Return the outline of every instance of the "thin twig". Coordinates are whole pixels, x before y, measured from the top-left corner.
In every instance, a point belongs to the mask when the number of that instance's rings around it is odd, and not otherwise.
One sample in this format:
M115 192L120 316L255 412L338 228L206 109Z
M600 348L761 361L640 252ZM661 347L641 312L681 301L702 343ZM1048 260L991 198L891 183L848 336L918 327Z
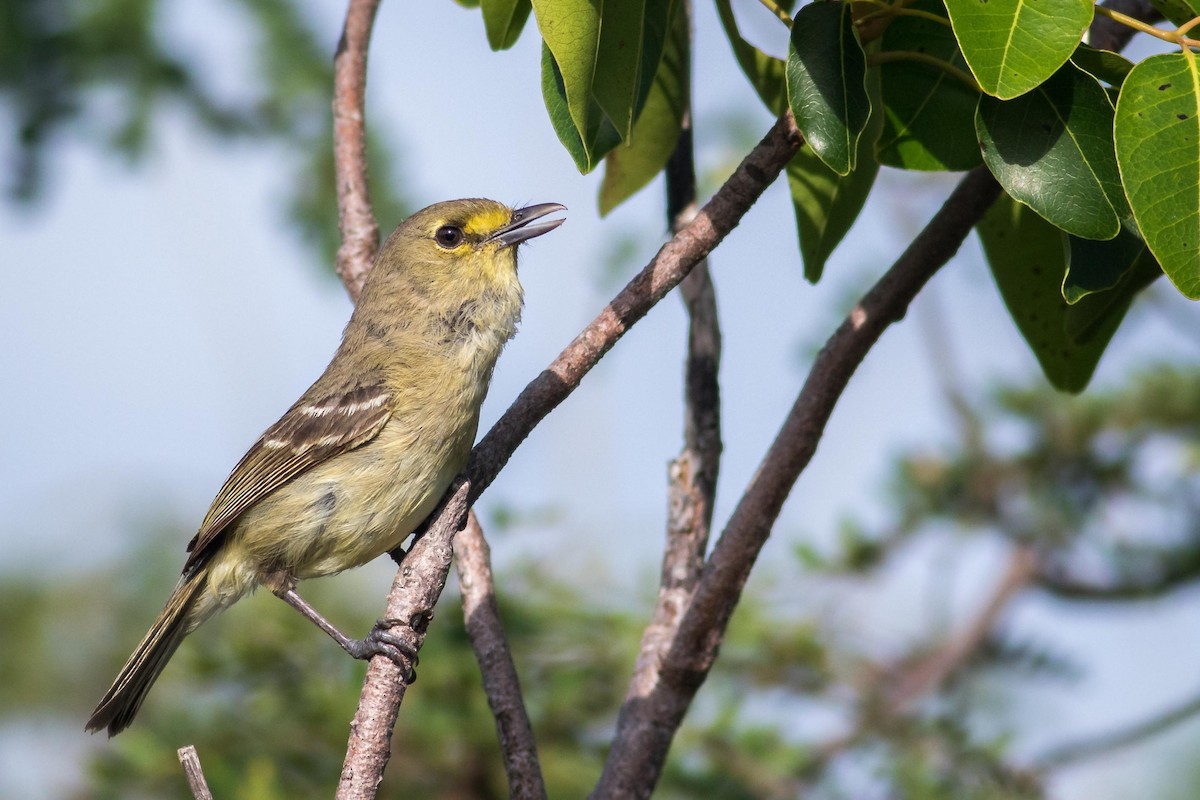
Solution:
M467 633L480 667L484 690L494 717L509 787L509 796L515 800L539 800L547 797L530 720L527 715L518 676L501 622L493 583L489 548L475 514L471 511L465 528L455 536L454 546Z
M1118 52L1124 48L1136 32L1136 29L1110 18L1101 11L1095 15L1089 31L1089 43L1096 48ZM1147 0L1106 0L1098 8L1110 9L1143 23L1153 23L1163 19L1162 14Z
M1173 708L1120 730L1054 748L1036 759L1033 769L1042 773L1072 765L1081 761L1095 758L1119 749L1134 745L1165 732L1175 726L1193 719L1200 714L1200 693Z
M336 269L352 299L356 302L379 245L379 230L371 206L368 184L364 106L366 81L367 52L379 0L350 0L341 37L334 60L334 93L333 106L335 171L340 230L343 238L336 257Z
M193 797L197 800L213 800L213 796L207 784L196 748L191 744L178 749L177 754Z
M726 628L753 565L796 479L811 459L833 409L858 365L888 326L902 317L911 301L930 278L957 250L964 238L998 196L1000 186L982 166L968 173L940 210L895 263L857 305L819 353L797 400L714 548L692 602L650 691L625 703L619 716L617 734L593 797L647 797L657 782L671 742L695 694L714 662Z

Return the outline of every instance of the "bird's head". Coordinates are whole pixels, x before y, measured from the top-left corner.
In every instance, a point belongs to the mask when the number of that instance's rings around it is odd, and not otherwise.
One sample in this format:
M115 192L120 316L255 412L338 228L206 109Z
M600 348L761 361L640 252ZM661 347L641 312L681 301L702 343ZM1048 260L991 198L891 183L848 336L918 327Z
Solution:
M535 222L566 207L556 203L537 204L515 209L495 201L484 199L462 199L434 204L417 212L400 224L381 248L372 273L402 274L404 283L422 293L433 295L450 294L463 299L516 286L517 245L557 228L564 219Z

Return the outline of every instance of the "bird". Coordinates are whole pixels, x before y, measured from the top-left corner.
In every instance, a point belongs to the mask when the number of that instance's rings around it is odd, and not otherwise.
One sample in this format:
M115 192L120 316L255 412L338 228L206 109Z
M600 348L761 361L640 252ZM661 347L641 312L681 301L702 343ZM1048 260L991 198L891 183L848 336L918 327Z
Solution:
M554 202L514 208L489 199L463 199L433 204L401 222L380 248L334 356L322 375L246 452L218 492L189 545L181 576L165 605L87 721L85 730L114 736L130 725L152 686L184 638L205 621L262 585L309 617L355 658L404 655L411 665L416 657L376 628L363 640L350 639L328 623L294 591L299 580L336 574L396 549L425 519L466 464L478 427L480 409L502 348L515 333L524 301L517 271L518 245L556 229L565 219L542 219L567 208Z

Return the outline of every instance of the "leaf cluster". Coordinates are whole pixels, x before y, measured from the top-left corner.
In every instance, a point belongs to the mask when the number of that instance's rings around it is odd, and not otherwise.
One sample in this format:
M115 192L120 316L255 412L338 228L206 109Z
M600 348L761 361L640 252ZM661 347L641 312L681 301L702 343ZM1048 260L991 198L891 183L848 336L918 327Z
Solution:
M738 63L761 102L775 115L790 109L807 143L786 169L806 277L814 283L863 208L880 166L919 171L961 171L985 164L1006 192L979 231L999 290L1014 320L1053 385L1072 392L1083 389L1135 296L1163 272L1188 298L1200 298L1200 86L1188 21L1200 15L1190 0L1159 4L1169 18L1187 23L1169 33L1080 0L992 0L910 0L820 1L801 6L794 15L772 2L764 2L791 31L787 59L769 56L742 38L731 0L714 0L719 19ZM534 0L532 10L544 42L542 86L549 118L564 146L583 173L605 164L599 207L607 212L662 172L685 118L690 39L681 3L664 0L617 5L579 0ZM1100 12L1172 43L1177 49L1134 63L1081 41ZM529 13L529 1L481 3L492 47L511 47Z

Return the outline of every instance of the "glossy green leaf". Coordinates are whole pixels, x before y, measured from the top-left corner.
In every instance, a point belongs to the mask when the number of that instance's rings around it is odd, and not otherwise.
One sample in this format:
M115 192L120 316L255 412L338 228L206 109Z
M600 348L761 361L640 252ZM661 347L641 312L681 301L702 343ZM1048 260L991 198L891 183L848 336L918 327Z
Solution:
M672 0L626 0L620 4L603 4L601 29L593 79L592 92L598 104L624 139L628 139L632 132L634 122L649 93L664 46Z
M1097 343L1105 345L1138 293L1164 274L1149 252L1145 249L1113 287L1107 290L1089 295L1069 307L1065 315L1064 328L1069 340L1082 347ZM1094 242L1103 245L1109 242Z
M1200 111L1200 75L1194 54L1186 52L1151 56L1134 67L1123 84L1117 105L1114 131L1117 161L1133 215L1146 243L1169 278L1186 297L1200 300Z
M687 14L675 13L673 23L649 93L627 144L616 148L606 157L604 178L599 192L599 207L601 215L605 215L652 180L665 166L680 135L690 78L690 34Z
M786 172L793 203L806 279L814 284L819 280L829 257L858 217L877 176L879 165L871 156L869 148L863 148L858 166L847 176L838 175L821 161L806 144L787 165Z
M837 174L846 175L855 167L859 139L870 115L870 103L866 86L866 59L854 28L850 3L820 2L801 7L794 19L786 69L788 100L799 130L818 157Z
M1052 384L1065 391L1078 392L1085 387L1133 297L1133 292L1120 292L1116 289L1091 295L1069 307L1060 290L1066 267L1067 252L1063 240L1064 234L1025 206L1003 194L977 227L985 253L1002 297L1014 321Z
M1101 81L1115 88L1119 88L1133 67L1133 62L1118 54L1110 51L1098 49L1081 43L1071 57L1071 63Z
M1092 3L1088 0L946 0L947 9L965 59L984 92L1006 100L1017 97L1045 81L1065 63L1079 43L1093 16Z
M827 260L857 219L873 186L880 165L873 156L875 145L882 129L882 114L873 112L859 143L855 170L844 176L836 174L814 154L806 143L785 168L791 194L806 279L815 284L822 276ZM868 85L874 109L881 109L879 71L868 72Z
M1123 228L1116 238L1104 241L1067 236L1068 267L1062 285L1062 295L1067 304L1075 304L1083 297L1115 287L1143 256L1153 261L1144 243L1135 234Z
M538 26L546 47L552 56L570 119L583 141L588 139L587 131L592 130L600 123L592 117L601 110L593 98L592 89L600 40L601 21L599 5L588 0L533 0L533 7ZM543 68L543 94L546 95L546 72ZM553 121L554 113L547 104Z
M978 165L981 159L974 128L974 119L979 93L936 66L914 61L889 61L880 64L884 113L883 130L876 148L877 159L885 165L914 170L966 170ZM952 30L947 26L922 17L900 16L892 20L881 39L882 52L910 52L933 56L963 70L967 68ZM945 17L944 8L940 0L921 0L907 7Z
M509 49L516 43L532 9L531 0L481 0L480 4L485 25L485 30L491 50L497 51Z
M740 67L766 107L774 114L780 114L786 106L787 100L786 77L786 66L783 60L766 54L746 42L741 36L729 0L716 0L717 11L724 31Z
M590 123L581 134L570 111L562 73L559 69L549 48L544 44L542 62L542 87L544 101L553 127L558 137L582 173L590 172L621 140L619 134L593 100L585 117Z
M1112 133L1114 111L1106 93L1095 78L1069 63L1048 80L1023 96L1006 102L987 96L981 97L975 123L985 162L1009 195L1031 207L1049 221L1069 233L1086 238L1109 239L1119 232L1121 219L1128 213L1114 151Z
M1151 4L1169 20L1176 25L1181 25L1200 15L1200 0L1151 0Z

